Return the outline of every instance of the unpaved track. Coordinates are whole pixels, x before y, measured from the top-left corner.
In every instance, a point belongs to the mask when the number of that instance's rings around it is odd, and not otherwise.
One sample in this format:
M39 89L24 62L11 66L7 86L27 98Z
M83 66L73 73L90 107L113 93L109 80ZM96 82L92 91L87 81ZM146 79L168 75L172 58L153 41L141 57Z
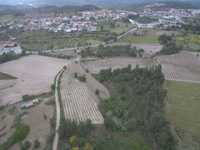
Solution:
M60 104L58 91L59 85L59 83L58 83L62 73L64 72L63 68L58 74L56 77L55 86L55 95L56 111L56 125L55 134L53 142L53 149L51 150L57 150L59 139L59 135L60 119L61 110L60 106L61 106Z

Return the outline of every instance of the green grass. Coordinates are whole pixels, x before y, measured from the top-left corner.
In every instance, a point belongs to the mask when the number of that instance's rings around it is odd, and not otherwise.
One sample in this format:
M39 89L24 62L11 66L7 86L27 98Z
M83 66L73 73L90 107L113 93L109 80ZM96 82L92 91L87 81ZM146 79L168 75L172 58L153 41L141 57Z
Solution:
M200 51L200 35L190 34L186 34L188 35L178 35L176 39L178 44L183 45L186 50L196 51Z
M189 133L194 137L195 137L200 140L200 119L199 115L200 105L200 84L188 83L171 81L167 81L166 83L166 87L168 90L168 96L167 115L168 118L176 128L183 130Z
M12 15L4 15L0 16L0 22L3 23L7 23L14 20L16 18Z
M101 31L99 30L101 30L101 26L103 26L103 30L106 31L113 33L120 34L126 32L131 28L134 26L134 25L130 23L120 22L116 22L115 26L114 27L110 25L111 24L105 22L101 22L101 24L100 22L97 28L97 30Z
M147 43L148 44L158 43L158 36L154 35L143 35L139 36L133 35L128 35L124 37L119 41L129 43L143 44Z
M15 144L21 142L26 138L30 131L30 130L29 126L28 126L24 124L18 123L16 126L15 132L8 138L6 142L1 145L0 146L0 150L4 150L8 149Z
M18 38L20 42L22 48L28 50L42 50L57 49L61 49L67 47L85 46L89 45L98 44L104 43L103 42L107 36L108 35L104 32L90 33L82 33L78 35L74 34L73 35L69 34L60 33L56 33L44 31L36 31L32 32L25 32L19 35Z

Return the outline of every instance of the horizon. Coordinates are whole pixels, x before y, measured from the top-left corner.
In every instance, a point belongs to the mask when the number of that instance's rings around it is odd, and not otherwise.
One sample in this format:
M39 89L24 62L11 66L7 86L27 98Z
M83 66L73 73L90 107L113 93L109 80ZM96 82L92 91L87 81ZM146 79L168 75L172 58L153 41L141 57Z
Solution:
M18 5L24 5L31 6L35 7L48 5L53 6L58 6L75 5L93 5L106 6L110 6L118 4L126 5L131 4L152 3L155 2L180 2L195 3L199 1L197 0L149 0L123 0L125 1L117 0L81 0L75 0L77 1L71 0L41 0L43 1L35 0L11 0L3 1L5 0L0 0L0 5L9 5L13 6Z

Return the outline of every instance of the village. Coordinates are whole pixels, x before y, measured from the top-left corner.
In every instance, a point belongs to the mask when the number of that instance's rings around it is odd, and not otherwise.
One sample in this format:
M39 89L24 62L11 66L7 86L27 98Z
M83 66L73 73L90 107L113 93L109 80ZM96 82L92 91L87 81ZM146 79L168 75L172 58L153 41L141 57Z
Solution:
M156 3L151 5L146 5L143 10L138 11L116 10L102 9L98 10L86 11L79 12L78 14L70 15L70 16L63 13L56 14L44 14L40 16L31 14L25 15L23 19L19 21L15 20L5 23L0 23L0 31L6 29L11 30L15 29L18 30L20 29L24 31L45 30L55 32L63 32L67 33L78 32L93 32L98 30L98 25L100 20L104 20L115 21L120 20L126 18L130 19L129 16L132 15L141 17L145 17L154 18L155 20L145 23L132 19L130 22L137 25L140 28L149 28L160 27L165 28L173 26L181 27L181 25L185 23L184 20L185 18L194 17L200 14L200 9L184 9L166 8L162 9L162 4Z

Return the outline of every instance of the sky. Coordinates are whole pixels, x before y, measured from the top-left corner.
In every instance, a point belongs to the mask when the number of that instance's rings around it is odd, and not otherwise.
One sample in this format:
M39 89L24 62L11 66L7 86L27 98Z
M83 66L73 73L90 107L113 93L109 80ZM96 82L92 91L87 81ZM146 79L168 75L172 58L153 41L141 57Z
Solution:
M124 2L122 3L136 3L145 1L147 2L150 0L0 0L0 4L13 5L28 5L32 6L47 5L47 4L50 5L75 5L92 4L104 4L108 3L113 4L120 3ZM176 1L199 1L197 0L173 0ZM165 0L163 1L167 1L169 0Z

